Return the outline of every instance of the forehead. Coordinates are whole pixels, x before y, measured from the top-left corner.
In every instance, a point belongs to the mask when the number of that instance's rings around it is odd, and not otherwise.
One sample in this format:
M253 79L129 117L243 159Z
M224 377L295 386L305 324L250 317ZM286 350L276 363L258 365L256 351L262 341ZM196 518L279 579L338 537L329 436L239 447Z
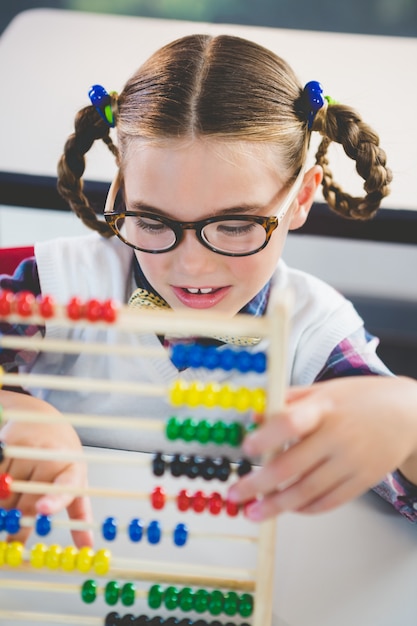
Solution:
M184 205L190 202L203 208L213 208L213 204L221 208L222 204L231 206L237 202L247 201L266 202L288 178L280 162L278 149L270 144L261 144L257 142L203 139L171 140L160 143L138 141L132 142L125 156L123 167L124 186L127 199L147 201L161 208L169 209L172 203Z

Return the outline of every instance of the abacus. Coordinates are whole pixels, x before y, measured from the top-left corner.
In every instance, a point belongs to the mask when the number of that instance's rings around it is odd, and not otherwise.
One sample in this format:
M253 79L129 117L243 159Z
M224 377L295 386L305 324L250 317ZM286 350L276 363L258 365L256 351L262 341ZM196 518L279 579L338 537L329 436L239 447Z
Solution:
M32 294L4 291L0 293L0 322L42 326L50 323L64 327L111 329L137 335L147 333L178 338L162 353L178 367L178 377L169 388L128 382L31 373L9 373L0 369L0 387L31 387L93 393L104 389L135 396L167 397L171 407L187 406L187 418L169 414L163 419L109 416L64 412L63 418L75 427L92 426L102 429L126 428L149 432L169 443L171 452L161 449L148 453L86 448L83 455L61 449L41 449L0 444L0 460L15 459L86 461L91 469L110 464L117 469L109 476L116 480L122 467L130 478L133 472L149 473L158 483L149 489L129 489L110 486L65 487L74 496L88 495L95 504L93 523L67 519L65 515L24 517L18 509L0 510L0 592L14 589L26 593L25 608L8 603L9 597L2 597L0 604L0 624L10 624L14 621L113 626L131 624L138 626L271 626L276 525L274 519L255 525L244 518L244 508L230 502L225 494L229 480L253 470L251 460L239 457L239 446L250 425L243 425L238 414L249 410L268 417L282 407L286 375L286 349L291 303L290 293L284 292L270 305L268 315L260 318L239 314L233 318L199 311L136 310L107 301L73 299L60 306L48 296L34 298ZM76 354L82 351L100 355L121 354L125 359L137 353L146 358L155 358L152 349L124 342L120 345L86 341L5 335L0 336L0 350L13 349ZM237 370L244 376L250 371L253 379L267 380L265 386L237 387L211 382L205 385L198 380L186 385L180 372L194 368ZM0 475L0 499L14 493L48 494L60 490L58 485L13 479L6 473ZM216 338L225 336L258 338L267 346L267 351L225 346L220 350L193 340L184 343L181 338ZM88 529L95 532L95 547L62 546L53 541L55 534ZM28 603L32 593L47 597L70 598L70 609L65 613L37 611ZM55 418L38 412L5 409L0 421L49 422ZM108 513L96 521L96 510L112 502L133 512L121 521ZM216 551L209 546L228 547L233 560L246 566L210 562ZM33 530L27 546L13 540L13 535L26 526ZM191 411L201 405L210 417L196 421ZM158 547L169 544L170 560L158 558ZM234 421L219 419L218 410L236 413ZM221 450L215 457L205 455L205 449ZM216 490L207 492L208 481L216 481ZM185 516L179 522L172 521L178 514ZM232 527L239 519L239 533ZM153 519L156 513L165 519Z

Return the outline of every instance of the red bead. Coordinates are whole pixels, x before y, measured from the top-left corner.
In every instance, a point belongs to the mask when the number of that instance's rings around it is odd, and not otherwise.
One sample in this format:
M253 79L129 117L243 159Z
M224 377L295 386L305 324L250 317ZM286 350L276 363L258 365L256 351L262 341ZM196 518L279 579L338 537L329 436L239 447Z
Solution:
M207 503L207 498L205 494L201 491L197 491L194 495L192 499L192 502L193 510L198 513L202 512L205 510Z
M103 321L110 323L115 322L117 317L117 306L114 300L107 300L103 302L102 307L101 314Z
M8 474L0 474L0 499L5 499L10 496L11 490L12 481L12 477Z
M177 498L177 508L181 511L186 511L190 508L192 501L192 497L187 490L183 489L178 493Z
M10 315L12 311L13 307L14 299L14 293L8 290L4 290L0 292L0 316L4 317Z
M16 294L15 299L16 306L16 310L18 314L24 317L30 316L33 312L33 306L35 302L35 296L31 292L27 291L23 291Z
M95 299L92 299L86 302L85 309L85 314L87 319L91 322L95 322L101 319L102 315L102 307L101 302Z
M231 516L233 517L238 515L239 511L240 508L238 503L230 501L231 500L226 500L225 506L227 515Z
M55 304L54 299L50 296L47 295L43 296L38 296L37 301L39 313L45 319L53 317L55 313Z
M161 509L165 506L166 498L166 494L163 488L161 487L155 487L151 494L151 503L154 509Z
M208 508L210 513L214 515L218 515L221 511L223 507L223 500L221 494L217 492L214 492L209 496L208 501Z
M72 320L79 320L83 315L83 306L81 301L78 297L74 297L69 300L67 307L67 313L68 317Z

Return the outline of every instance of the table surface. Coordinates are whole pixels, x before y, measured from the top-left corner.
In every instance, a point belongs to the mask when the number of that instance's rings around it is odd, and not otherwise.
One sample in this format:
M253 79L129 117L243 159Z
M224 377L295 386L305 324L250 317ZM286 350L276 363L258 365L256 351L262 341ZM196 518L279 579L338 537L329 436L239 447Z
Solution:
M415 526L402 518L374 494L369 494L334 511L314 516L287 514L278 519L274 592L274 626L394 626L415 626L415 597L417 577L417 535ZM121 531L112 546L96 533L95 549L108 546L114 556L172 561L175 567L180 563L214 565L219 562L230 567L253 567L254 553L242 548L239 542L221 539L213 544L213 540L202 540L192 536L192 532L206 531L230 534L254 533L256 527L241 517L230 518L223 514L216 517L190 512L180 514L171 502L163 511L154 512L146 501L94 497L92 501L95 521L100 524L109 514L115 516L122 527L136 516L143 517L145 524L152 519L160 519L166 530L182 520L188 524L191 534L189 542L184 548L175 548L167 536L159 546L132 544ZM141 467L129 465L131 458L150 457L139 453L117 452L118 458L126 459L126 464L90 463L90 485L126 490L148 492L157 484L163 484L168 494L176 494L181 488L200 489L208 493L219 488L199 479L192 483L169 476L157 479L150 474L148 461ZM103 616L112 609L99 598L93 605L84 605L77 595L2 590L1 579L14 577L12 568L0 570L0 610L63 613ZM66 546L72 542L67 530L55 529L50 538L31 537L30 544L40 541ZM0 618L1 626L9 626L16 622ZM137 614L146 609L142 603L133 612ZM32 619L18 623L28 626L36 622ZM54 573L48 578L55 582L58 576ZM123 614L127 609L121 606L117 609ZM107 451L92 450L100 455ZM85 574L80 580L91 576Z
M409 69L417 63L417 40L410 38L345 34L127 17L50 9L37 9L23 12L14 19L0 38L0 83L5 96L0 103L0 114L3 121L0 151L0 171L55 176L57 163L67 136L71 133L75 113L88 103L87 91L92 84L101 83L109 90L120 90L129 77L145 59L159 47L177 37L196 32L216 34L226 32L250 38L272 49L290 63L303 83L319 79L327 93L337 100L353 106L377 130L395 176L391 193L382 206L404 209L417 209L416 177L417 165L417 126L414 122L413 108L417 99L417 82L409 79ZM116 169L113 158L104 146L94 146L88 157L86 177L93 180L110 181ZM339 181L355 193L362 190L361 181L354 172L352 161L336 150L331 164Z

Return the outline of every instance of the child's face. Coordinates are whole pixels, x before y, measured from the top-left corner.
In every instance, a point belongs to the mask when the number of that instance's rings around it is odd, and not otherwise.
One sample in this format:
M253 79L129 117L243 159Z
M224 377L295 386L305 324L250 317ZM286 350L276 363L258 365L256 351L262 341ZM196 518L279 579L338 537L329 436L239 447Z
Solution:
M251 150L242 151L241 147L224 150L219 143L195 141L186 145L173 142L169 147L141 146L136 150L132 145L124 172L126 206L128 210L140 205L151 211L157 209L169 218L184 222L201 220L231 209L250 205L257 208L252 214L264 216L276 214L285 197L285 191L277 196L285 181L272 169L270 156L262 159ZM280 257L291 220L290 210L273 234L266 248L253 255L244 257L229 257L214 252L204 247L198 240L194 230L185 230L182 241L174 250L160 254L153 254L135 251L141 267L148 281L173 309L209 309L233 315L255 296L270 278ZM270 204L275 195L276 204Z

